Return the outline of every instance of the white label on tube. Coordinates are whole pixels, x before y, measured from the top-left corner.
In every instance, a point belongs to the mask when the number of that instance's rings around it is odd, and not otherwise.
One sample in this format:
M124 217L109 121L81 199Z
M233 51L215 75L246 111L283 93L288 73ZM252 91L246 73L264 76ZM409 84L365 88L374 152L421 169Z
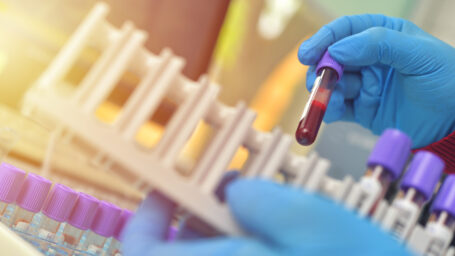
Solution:
M403 199L399 199L394 201L392 206L397 210L397 215L390 228L393 235L400 239L406 239L408 236L412 228L415 224L419 215L420 211L419 207L414 203L410 201Z
M361 193L360 198L359 198L355 207L356 208L358 209L360 215L364 216L368 215L378 198L381 193L382 189L380 182L376 179L369 176L367 177L363 176L360 181Z
M431 235L431 240L424 254L426 256L443 256L452 239L452 233L450 229L436 222L432 222L427 224L426 231L428 233Z
M309 98L306 104L300 120L304 119L307 115L310 108L310 106L314 99L316 95L320 85L322 74L323 76L324 70L323 73L315 79L311 93Z

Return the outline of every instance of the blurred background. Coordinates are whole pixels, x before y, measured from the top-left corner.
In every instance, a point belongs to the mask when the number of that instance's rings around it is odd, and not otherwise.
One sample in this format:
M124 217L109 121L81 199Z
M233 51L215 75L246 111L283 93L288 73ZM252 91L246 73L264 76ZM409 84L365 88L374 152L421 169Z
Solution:
M259 113L255 125L257 129L267 131L278 125L290 134L294 134L297 123L308 96L305 86L305 75L307 68L297 61L297 47L304 39L309 37L323 25L340 16L365 13L379 13L411 20L427 31L451 44L455 43L455 23L450 18L455 2L448 0L317 0L131 0L107 0L111 8L108 20L118 28L125 20L132 20L136 26L150 34L145 46L157 55L164 47L170 47L175 53L186 60L184 74L194 81L207 72L211 79L222 86L221 101L231 106L241 100L246 102ZM10 155L30 168L40 166L49 139L45 128L31 121L17 117L23 95L44 70L96 1L92 0L0 0L0 100L2 113L0 123L7 126L16 120L15 130L21 141L14 146ZM305 154L313 150L332 161L331 175L338 178L350 173L359 176L364 172L365 161L377 137L355 124L337 122L325 126L313 147L303 147L294 142L293 151ZM68 164L75 159L62 153L62 160L55 166L57 178L69 183L76 181L90 184L92 188L105 192L107 197L123 198L136 203L142 195L119 180L106 184L101 181L103 176L96 176L92 170ZM67 79L79 80L94 61L96 53L86 53L78 63L78 69L71 72ZM134 90L135 82L125 82L117 86L110 100L114 102L120 102Z

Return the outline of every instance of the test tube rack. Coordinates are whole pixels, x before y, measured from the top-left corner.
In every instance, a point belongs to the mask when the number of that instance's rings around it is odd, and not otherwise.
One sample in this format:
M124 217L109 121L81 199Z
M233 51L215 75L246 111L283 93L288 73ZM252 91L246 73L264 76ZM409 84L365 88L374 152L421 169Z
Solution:
M92 146L97 152L93 158L102 159L110 165L114 164L122 167L114 172L132 184L137 184L146 189L156 189L192 214L224 234L244 235L232 218L227 207L215 197L214 192L239 147L247 148L249 156L241 171L243 176L273 179L280 173L286 177L286 183L313 192L322 192L337 201L353 205L360 199L353 177L347 176L342 180L336 180L326 175L331 163L313 153L306 157L288 151L293 138L277 128L271 132L257 131L252 126L256 114L241 102L234 107L227 106L216 100L220 88L203 75L198 81L192 81L181 74L185 60L173 55L171 50L165 49L157 56L142 46L148 34L135 28L131 22L125 22L121 28L117 29L106 21L109 6L99 2L89 13L57 55L48 68L29 90L24 98L23 112L46 121L54 127L56 139L62 137L66 133L79 138ZM114 124L106 124L97 119L94 114L97 108L110 94L126 70L130 70L141 77L140 82L126 102ZM164 133L156 146L151 149L144 149L134 140L138 130L158 108L159 104L166 97L171 98L180 105L167 124ZM200 122L204 122L216 130L216 135L189 175L176 171L177 158ZM103 52L77 87L70 93L62 93L58 87L87 45ZM371 220L380 222L390 205L383 199L377 207ZM420 226L409 247L414 247L428 240ZM452 247L446 255L455 255Z

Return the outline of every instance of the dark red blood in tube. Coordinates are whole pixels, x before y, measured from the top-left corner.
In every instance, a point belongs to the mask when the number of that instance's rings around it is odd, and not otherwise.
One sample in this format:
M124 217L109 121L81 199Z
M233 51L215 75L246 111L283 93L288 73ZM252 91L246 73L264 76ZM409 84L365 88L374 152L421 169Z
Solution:
M323 103L317 101L313 101L305 118L300 121L298 127L296 131L296 138L299 144L306 146L311 145L315 140L322 122L326 109L326 105L322 104Z

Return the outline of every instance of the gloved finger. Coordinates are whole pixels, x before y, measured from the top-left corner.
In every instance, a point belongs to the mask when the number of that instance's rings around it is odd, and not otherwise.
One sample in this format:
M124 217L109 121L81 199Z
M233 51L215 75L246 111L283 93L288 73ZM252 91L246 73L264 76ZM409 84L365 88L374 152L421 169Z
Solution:
M344 113L346 109L344 96L339 88L336 88L332 93L329 103L328 103L326 111L323 120L327 123L329 123L340 120L344 114Z
M149 248L146 252L145 250L142 255L149 256L178 256L182 255L189 256L211 256L215 255L220 256L248 256L252 255L271 256L275 256L276 254L268 248L256 241L239 238L216 238L214 239L208 239L196 241L191 241L167 243L161 243ZM125 256L129 256L131 255L125 254Z
M362 77L362 86L360 92L358 96L354 101L354 107L355 119L358 123L367 128L370 129L374 127L373 122L380 104L382 92L383 91L381 78L387 76L381 72L388 72L387 69L373 69L368 67L361 70ZM383 127L382 125L379 127Z
M298 51L298 57L301 63L307 65L315 65L319 60L326 49L334 43L348 36L356 34L373 27L383 27L400 30L407 21L397 18L392 18L377 14L365 14L363 15L343 16L325 25L311 37L302 43Z
M311 236L310 232L305 232L306 229L313 230L319 228L320 220L327 214L322 214L320 207L322 199L317 196L306 193L298 189L277 184L270 181L263 180L239 179L232 183L227 190L227 202L234 217L241 226L250 234L263 240L267 243L283 246L289 246L294 243L305 243L306 235ZM335 227L338 224L333 223Z
M175 204L170 201L158 192L151 192L148 196L142 203L132 219L130 220L125 228L125 232L123 244L123 248L125 255L136 256L144 255L143 252L151 246L165 240L167 235L168 230L171 223L173 214L176 208Z
M404 33L381 27L374 27L366 30L362 32L339 41L329 47L329 52L332 57L341 64L346 65L368 66L379 63L390 66L407 75L418 74L423 65L422 61L430 59L431 53L419 50L421 42L420 40L416 40L414 36Z

